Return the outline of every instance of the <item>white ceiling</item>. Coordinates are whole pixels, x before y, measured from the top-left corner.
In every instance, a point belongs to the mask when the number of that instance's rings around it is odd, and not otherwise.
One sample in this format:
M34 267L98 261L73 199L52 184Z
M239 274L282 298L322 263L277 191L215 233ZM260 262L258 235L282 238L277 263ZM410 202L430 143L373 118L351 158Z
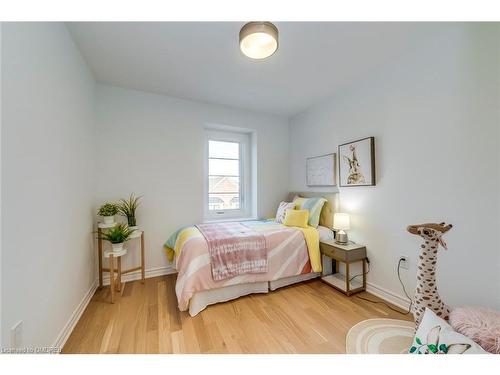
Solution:
M94 23L67 23L69 29L98 81L104 83L177 97L219 104L262 112L290 116L304 110L327 96L335 94L353 82L375 72L381 64L391 63L397 57L431 37L440 24L416 23L334 23L280 22L275 24L279 30L279 49L276 54L264 61L253 61L241 54L238 44L238 34L243 23L229 22L195 22L187 23L175 22L153 23L116 22Z

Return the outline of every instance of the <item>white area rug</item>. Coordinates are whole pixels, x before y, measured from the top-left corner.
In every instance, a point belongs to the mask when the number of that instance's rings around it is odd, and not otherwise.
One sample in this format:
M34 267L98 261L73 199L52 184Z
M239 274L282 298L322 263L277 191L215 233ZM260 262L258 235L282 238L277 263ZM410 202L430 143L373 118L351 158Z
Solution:
M349 331L346 338L346 352L349 354L397 354L406 353L412 341L415 326L414 322L392 319L369 319L361 322L352 327Z

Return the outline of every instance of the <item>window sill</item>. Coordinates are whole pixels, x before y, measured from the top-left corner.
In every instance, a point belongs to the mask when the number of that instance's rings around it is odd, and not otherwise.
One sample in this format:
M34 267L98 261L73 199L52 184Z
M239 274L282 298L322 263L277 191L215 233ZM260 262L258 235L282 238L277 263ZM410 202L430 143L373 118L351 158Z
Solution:
M212 219L205 219L204 218L203 223L209 223L228 222L236 222L245 221L258 220L258 218L256 217L245 217L241 218L235 217L236 218L232 218Z

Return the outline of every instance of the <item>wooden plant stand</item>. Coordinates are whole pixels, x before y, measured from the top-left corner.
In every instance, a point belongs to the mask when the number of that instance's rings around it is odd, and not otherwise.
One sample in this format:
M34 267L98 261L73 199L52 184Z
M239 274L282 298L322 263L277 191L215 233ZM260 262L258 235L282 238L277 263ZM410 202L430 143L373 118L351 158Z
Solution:
M103 273L107 271L110 275L111 303L114 303L114 293L121 290L121 276L140 270L141 272L141 282L145 283L145 260L144 231L135 231L128 241L135 239L140 238L140 265L126 270L121 270L121 257L127 253L126 249L122 252L105 251L103 255L103 241L101 238L102 232L107 229L114 227L117 223L110 224L98 223L98 252L99 274L99 289L103 288ZM103 256L109 258L109 268L103 267ZM115 269L114 262L115 257L117 260L117 265ZM115 279L115 272L117 276Z

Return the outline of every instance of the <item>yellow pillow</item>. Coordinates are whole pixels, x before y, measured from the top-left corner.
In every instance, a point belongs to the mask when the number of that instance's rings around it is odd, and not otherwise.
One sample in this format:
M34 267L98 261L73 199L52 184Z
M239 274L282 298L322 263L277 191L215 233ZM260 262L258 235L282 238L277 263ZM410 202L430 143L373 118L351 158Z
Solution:
M309 211L307 210L295 210L289 209L287 210L286 211L285 218L283 224L287 226L290 226L306 228L308 227Z

